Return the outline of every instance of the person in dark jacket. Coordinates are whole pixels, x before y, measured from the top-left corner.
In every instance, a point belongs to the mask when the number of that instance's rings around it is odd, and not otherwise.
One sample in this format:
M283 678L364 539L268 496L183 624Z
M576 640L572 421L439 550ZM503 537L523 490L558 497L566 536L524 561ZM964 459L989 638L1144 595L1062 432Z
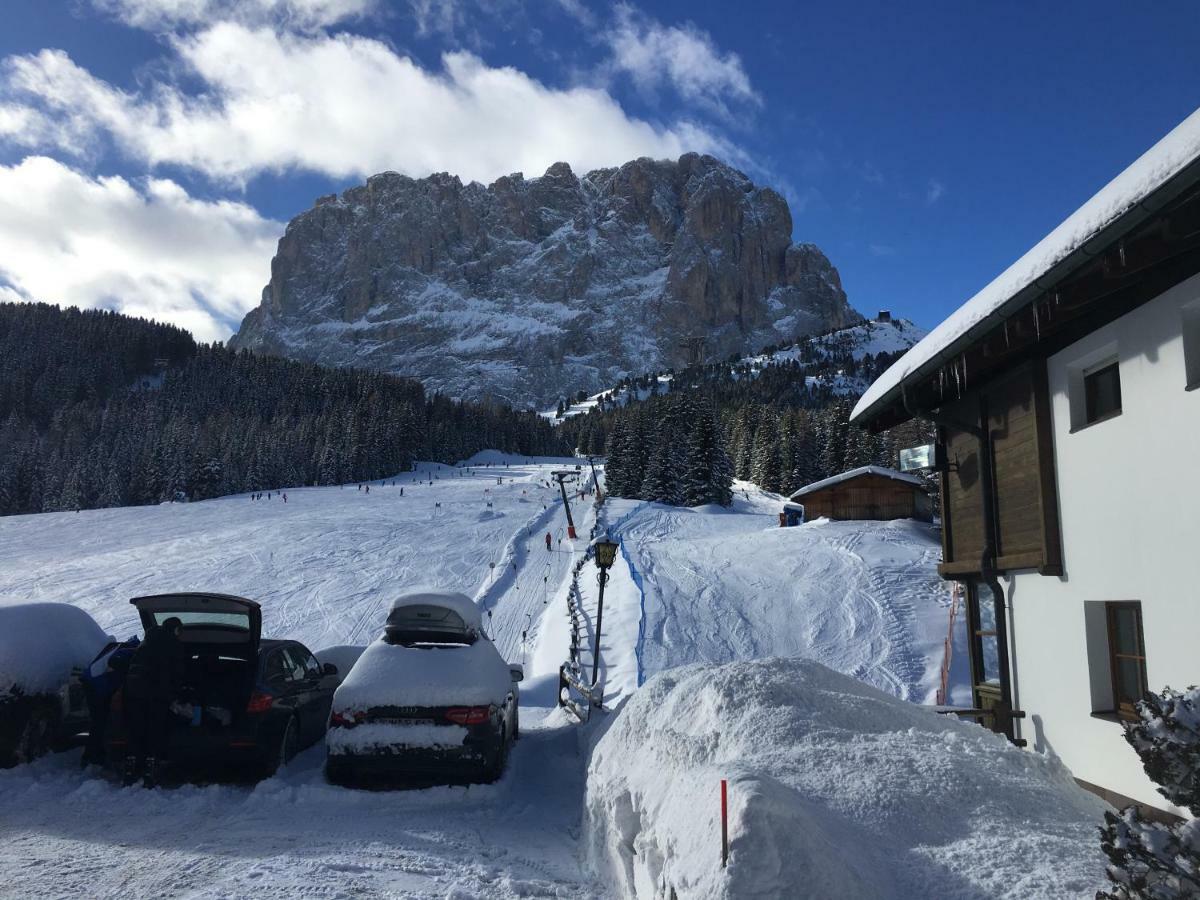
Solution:
M181 657L178 639L183 625L178 617L170 617L159 626L148 629L145 639L130 659L124 692L124 711L129 742L124 771L124 784L130 785L141 775L145 786L150 787L157 783L166 754L171 701L178 687Z
M105 760L105 740L110 715L111 699L124 682L130 660L141 642L136 636L124 642L110 642L81 674L81 681L89 712L89 725L88 738L80 764L85 767L90 764L103 765Z

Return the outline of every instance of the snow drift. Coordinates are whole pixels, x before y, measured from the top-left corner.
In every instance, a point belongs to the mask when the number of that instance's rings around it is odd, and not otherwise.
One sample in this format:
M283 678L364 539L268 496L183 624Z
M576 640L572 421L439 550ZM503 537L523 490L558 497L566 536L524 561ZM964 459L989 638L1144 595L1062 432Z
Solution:
M585 805L584 842L589 864L600 878L626 896L697 898L791 896L854 898L973 897L1056 898L1093 895L1103 878L1103 860L1095 835L1105 804L1078 788L1058 761L1014 748L998 735L897 699L809 660L772 658L716 666L692 665L658 674L630 699L591 751ZM729 779L731 853L727 870L720 862L719 780Z
M0 606L0 694L15 687L26 693L55 692L67 679L73 667L88 665L110 639L88 613L77 607L62 603L30 603Z

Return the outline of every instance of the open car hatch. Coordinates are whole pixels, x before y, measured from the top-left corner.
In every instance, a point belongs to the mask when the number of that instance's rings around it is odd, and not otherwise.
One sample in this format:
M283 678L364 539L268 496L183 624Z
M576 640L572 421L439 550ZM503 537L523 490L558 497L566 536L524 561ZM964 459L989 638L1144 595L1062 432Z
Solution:
M182 640L187 643L222 644L248 644L256 651L261 638L261 607L257 602L236 596L210 593L176 593L133 598L130 602L138 608L143 629L162 624L167 618L178 617L183 625Z

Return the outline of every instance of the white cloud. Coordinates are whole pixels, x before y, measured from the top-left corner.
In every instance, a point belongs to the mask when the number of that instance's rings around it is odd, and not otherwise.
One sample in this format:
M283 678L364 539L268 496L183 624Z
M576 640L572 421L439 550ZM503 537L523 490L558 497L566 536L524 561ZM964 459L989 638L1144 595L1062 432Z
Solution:
M205 340L226 339L249 308L255 306L269 274L269 262L283 226L240 202L197 200L171 180L147 179L136 184L119 177L93 178L46 157L28 157L20 163L0 169L0 299L36 300L83 307L102 307L179 324Z
M754 107L761 106L762 99L754 89L738 55L733 52L722 54L708 33L689 22L681 26L665 26L624 3L617 6L613 27L604 37L613 55L607 67L612 71L627 73L641 90L652 93L665 84L670 84L685 101L698 104L722 115L729 116L731 103Z
M939 180L935 178L931 178L928 182L925 198L927 205L932 205L938 201L944 194L946 189L945 185Z
M550 88L513 67L491 67L467 51L444 54L440 71L430 71L379 41L349 34L296 34L226 22L198 32L171 38L178 63L204 86L198 94L187 94L174 83L159 82L135 94L119 90L75 64L64 51L52 50L6 59L3 82L10 99L0 123L0 134L31 147L52 147L79 154L101 136L108 136L126 156L153 165L176 164L230 183L243 182L264 171L309 170L337 177L360 177L391 169L418 176L441 170L484 181L518 170L537 175L561 159L580 169L619 164L637 156L674 157L689 149L738 157L735 149L702 127L682 120L665 127L630 117L606 91L594 87Z
M133 27L151 30L170 30L208 25L219 20L235 21L250 25L270 23L297 30L308 31L328 27L344 20L362 18L376 9L378 0L92 0L94 7ZM423 0L435 3L439 0Z

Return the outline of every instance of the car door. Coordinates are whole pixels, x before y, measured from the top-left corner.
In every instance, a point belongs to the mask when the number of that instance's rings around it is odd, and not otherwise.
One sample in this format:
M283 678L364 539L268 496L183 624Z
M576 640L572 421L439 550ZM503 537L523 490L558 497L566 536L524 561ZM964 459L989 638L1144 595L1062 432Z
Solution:
M324 667L310 651L302 645L296 644L295 649L302 658L307 679L313 683L311 702L313 706L315 727L315 740L323 736L328 722L334 692L342 679L338 674L326 674Z
M295 695L301 730L301 744L306 746L315 741L322 731L329 711L328 699L322 708L322 668L313 655L304 646L297 644L289 644L284 648L291 667L291 678Z
M298 688L298 680L295 676L295 663L287 651L287 646L281 646L270 651L264 664L264 679L275 699L273 709L295 715L299 718L301 714L301 692ZM282 720L278 727L283 728Z

